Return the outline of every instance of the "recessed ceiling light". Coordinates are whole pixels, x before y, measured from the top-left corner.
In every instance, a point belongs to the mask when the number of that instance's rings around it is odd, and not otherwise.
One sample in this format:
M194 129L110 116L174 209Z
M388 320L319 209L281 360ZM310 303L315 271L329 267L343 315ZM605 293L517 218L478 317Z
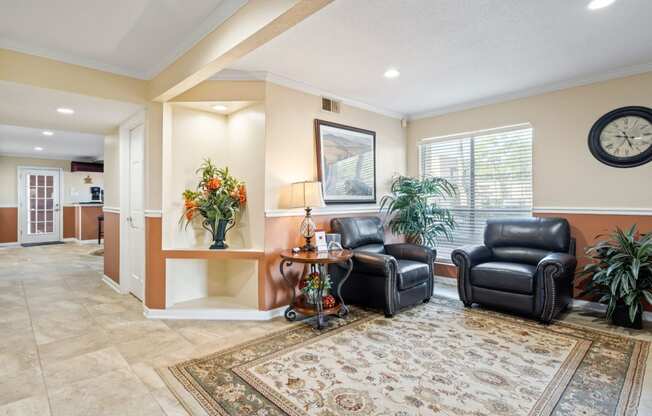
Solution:
M42 134L46 136L52 136L54 133L51 131L43 131Z
M57 108L57 112L61 113L59 114L64 114L69 115L73 114L76 112L72 109L68 108Z
M609 6L613 4L616 0L593 0L588 4L588 8L591 10L595 10L604 8Z
M390 79L399 77L400 76L400 72L396 69L394 68L390 68L385 71L384 75L386 78L390 78Z
M39 146L33 148L35 149L33 150L37 151L41 151L44 149L41 147L37 147Z
M218 111L227 111L228 109L228 107L224 105L220 104L216 104L218 105L213 106L213 110L214 109Z

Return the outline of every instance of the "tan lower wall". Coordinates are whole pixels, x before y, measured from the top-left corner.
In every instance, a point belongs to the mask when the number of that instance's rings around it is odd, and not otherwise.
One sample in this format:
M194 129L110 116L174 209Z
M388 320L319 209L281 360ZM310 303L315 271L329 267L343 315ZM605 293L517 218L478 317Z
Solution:
M70 206L63 208L63 238L76 238L76 232L75 234L76 227L75 222L76 224L75 217L75 207Z
M80 240L90 240L97 239L99 226L98 218L102 213L102 207L81 207L81 221Z
M120 280L120 216L118 213L104 212L103 232L104 236L104 274L119 284Z
M0 243L13 243L18 241L17 231L18 211L17 207L4 207L0 209Z
M298 231L303 216L290 216L286 217L267 217L265 223L265 258L262 264L264 271L259 282L259 309L267 310L289 304L290 292L279 271L280 260L279 253L283 250L302 245L304 242ZM374 214L340 214L336 215L326 215L312 216L318 228L328 232L330 228L330 219L338 217L367 216ZM398 242L402 240L387 232L386 243ZM296 278L302 269L298 267L294 269L295 275L290 278Z
M586 214L544 213L535 213L534 216L545 217L558 217L565 218L570 222L572 235L576 240L577 248L576 253L578 260L578 272L588 263L584 253L587 247L596 243L601 238L597 236L607 234L619 227L622 229L629 229L633 224L637 224L640 232L652 232L652 216L648 215L620 215ZM438 264L435 271L437 275L446 277L457 278L457 269L454 265ZM575 293L576 299L581 289L576 288ZM647 310L652 310L652 307L648 307Z
M145 291L145 305L151 309L165 309L166 305L166 286L165 263L165 258L162 251L162 223L161 218L151 217L146 217L146 227L145 234L146 246L146 268Z

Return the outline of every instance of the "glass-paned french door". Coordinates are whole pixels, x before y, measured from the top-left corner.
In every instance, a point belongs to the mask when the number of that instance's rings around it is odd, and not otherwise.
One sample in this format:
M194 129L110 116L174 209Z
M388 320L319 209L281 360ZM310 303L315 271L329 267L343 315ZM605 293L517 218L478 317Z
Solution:
M56 169L35 169L21 168L20 180L21 242L26 243L58 241L60 237L60 171Z

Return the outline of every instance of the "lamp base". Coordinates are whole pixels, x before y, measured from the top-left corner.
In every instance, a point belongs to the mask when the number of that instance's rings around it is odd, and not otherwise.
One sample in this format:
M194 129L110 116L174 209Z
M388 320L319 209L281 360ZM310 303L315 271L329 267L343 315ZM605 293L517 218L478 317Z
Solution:
M301 247L301 251L316 251L316 247L311 244L311 239L315 232L316 227L314 222L311 216L311 207L305 207L306 214L301 224L300 229L300 233L305 239L306 243Z

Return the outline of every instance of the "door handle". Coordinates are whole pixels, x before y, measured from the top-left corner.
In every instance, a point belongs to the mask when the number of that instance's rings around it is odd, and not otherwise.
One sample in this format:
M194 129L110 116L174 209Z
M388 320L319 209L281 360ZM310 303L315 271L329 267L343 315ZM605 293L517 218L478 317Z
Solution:
M126 220L129 224L133 224L133 220L132 217L128 216L126 219Z

